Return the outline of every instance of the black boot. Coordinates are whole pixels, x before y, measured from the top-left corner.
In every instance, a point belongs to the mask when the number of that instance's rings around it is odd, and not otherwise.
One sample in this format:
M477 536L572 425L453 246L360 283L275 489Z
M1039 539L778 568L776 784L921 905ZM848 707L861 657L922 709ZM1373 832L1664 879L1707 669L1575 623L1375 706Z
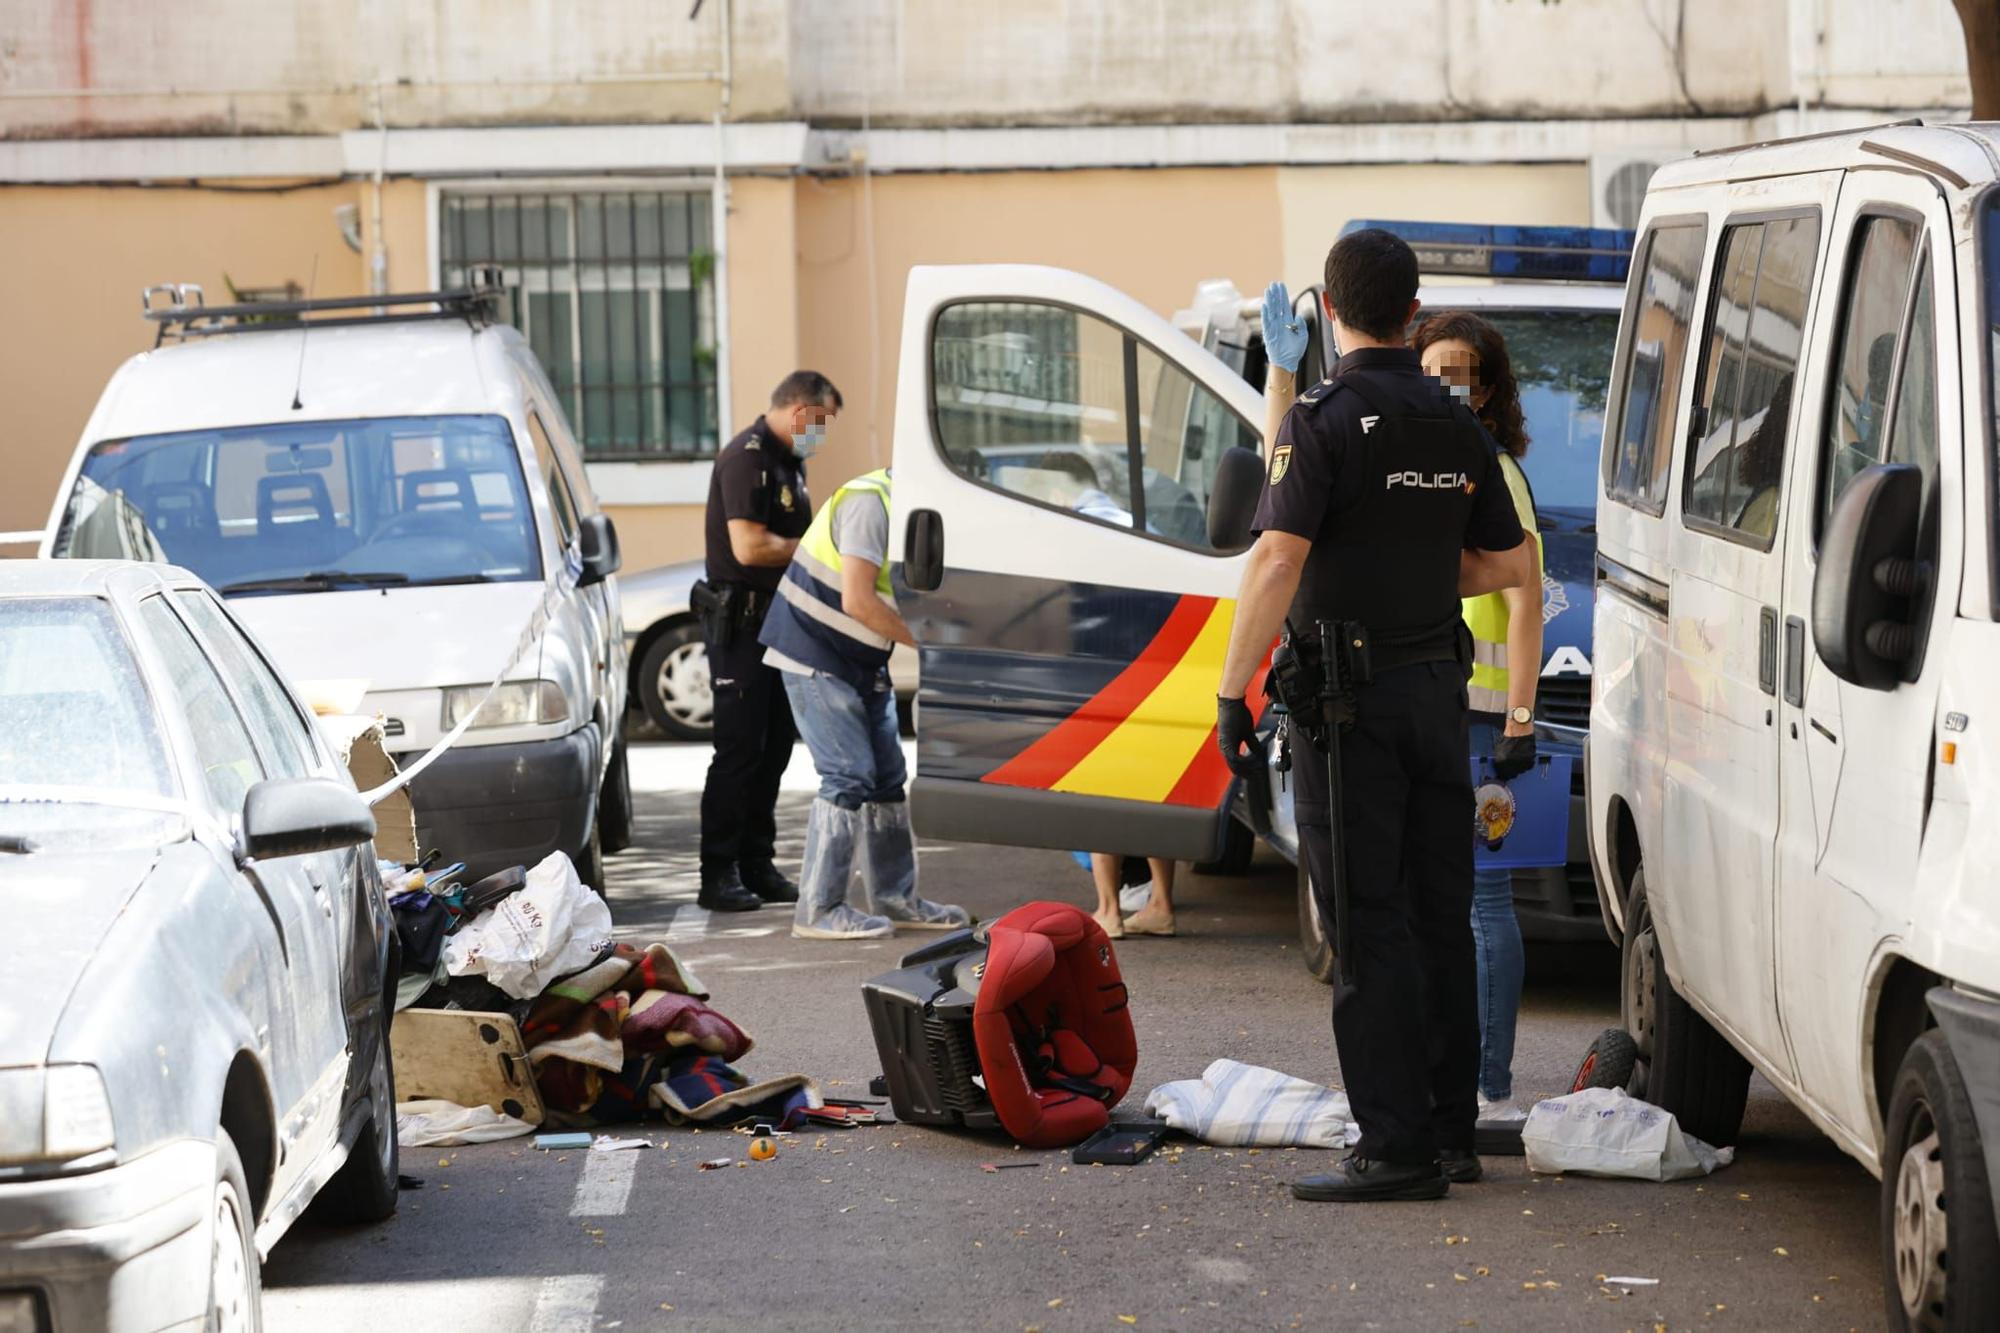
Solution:
M1467 1184L1477 1182L1483 1178L1483 1166L1475 1151L1468 1149L1441 1149L1439 1156L1439 1165L1448 1181L1455 1184Z
M1435 1200L1446 1195L1449 1183L1436 1161L1419 1165L1375 1161L1356 1154L1348 1157L1336 1171L1308 1176L1293 1183L1292 1192L1298 1199L1312 1201L1345 1202L1408 1200Z
M734 864L724 864L716 867L702 866L701 885L697 900L698 906L713 912L737 912L758 910L764 901L745 887Z
M797 903L799 895L798 885L780 872L770 860L740 862L739 869L742 883L764 903L777 904Z

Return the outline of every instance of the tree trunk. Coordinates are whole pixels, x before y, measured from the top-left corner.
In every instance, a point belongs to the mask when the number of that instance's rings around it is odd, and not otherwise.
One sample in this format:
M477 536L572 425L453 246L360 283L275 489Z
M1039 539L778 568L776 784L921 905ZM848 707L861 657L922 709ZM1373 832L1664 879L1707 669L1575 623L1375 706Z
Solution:
M2000 120L2000 0L1953 0L1964 32L1972 100L1972 119L1981 121Z

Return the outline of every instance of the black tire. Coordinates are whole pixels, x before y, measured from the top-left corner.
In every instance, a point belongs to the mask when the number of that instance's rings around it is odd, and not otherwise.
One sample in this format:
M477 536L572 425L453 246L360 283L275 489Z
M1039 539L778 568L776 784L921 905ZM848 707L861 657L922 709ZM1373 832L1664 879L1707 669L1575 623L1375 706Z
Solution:
M2000 1243L1977 1123L1966 1087L1942 1033L1933 1028L1911 1045L1896 1074L1887 1120L1881 1182L1881 1218L1887 1326L1891 1329L1985 1330L2000 1327Z
M586 843L573 854L572 861L581 881L601 898L608 898L608 891L605 885L601 811L601 807L593 813L590 830Z
M211 1252L209 1291L203 1322L204 1330L237 1329L261 1330L261 1268L254 1240L255 1223L252 1198L238 1151L227 1133L219 1130L217 1141L216 1178L210 1206Z
M705 685L708 679L705 648L699 623L691 620L674 624L655 637L642 656L633 686L647 715L664 734L675 740L702 742L712 741L712 696Z
M634 818L626 741L621 736L614 740L609 764L599 798L600 839L604 853L613 855L633 845Z
M1221 876L1239 876L1248 872L1254 856L1256 845L1256 836L1249 826L1232 815L1228 818L1223 849L1219 857L1213 861L1196 863L1194 869L1198 874Z
M367 1075L370 1114L351 1149L347 1161L321 1191L314 1204L315 1215L330 1223L354 1225L380 1223L394 1214L398 1203L399 1148L397 1143L393 1062L388 1033L393 1017L393 987L385 997L380 1033Z
M1610 1028L1601 1032L1586 1051L1572 1077L1569 1091L1577 1092L1592 1088L1627 1088L1632 1080L1636 1063L1636 1044L1627 1032L1619 1028Z
M1326 928L1320 913L1301 844L1297 866L1297 903L1300 941L1306 968L1321 983L1331 984L1336 977L1337 961L1333 944L1333 932Z
M1667 973L1652 922L1642 869L1635 871L1628 908L1623 972L1630 981L1622 998L1625 1029L1634 1039L1635 1052L1644 1063L1644 1099L1676 1115L1681 1129L1716 1147L1734 1144L1742 1123L1751 1068L1746 1059L1676 992Z

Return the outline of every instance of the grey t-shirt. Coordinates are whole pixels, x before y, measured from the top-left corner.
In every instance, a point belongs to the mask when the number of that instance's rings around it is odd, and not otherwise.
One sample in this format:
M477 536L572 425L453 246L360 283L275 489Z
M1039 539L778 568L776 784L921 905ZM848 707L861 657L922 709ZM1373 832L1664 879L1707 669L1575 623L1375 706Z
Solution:
M844 556L852 556L880 566L886 561L889 520L886 505L875 494L854 495L840 506L835 515L832 534L835 547Z

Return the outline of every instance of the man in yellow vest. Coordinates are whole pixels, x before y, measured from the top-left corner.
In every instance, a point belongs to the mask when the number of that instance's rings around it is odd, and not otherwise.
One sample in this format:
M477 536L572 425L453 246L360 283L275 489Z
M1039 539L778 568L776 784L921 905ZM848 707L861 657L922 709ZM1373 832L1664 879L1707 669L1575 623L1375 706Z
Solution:
M904 790L906 770L887 665L894 643L915 644L894 603L887 561L891 494L890 472L883 468L848 481L827 501L800 541L760 633L767 664L780 670L799 731L812 754L821 784L808 818L793 936L810 939L870 939L891 936L896 929L958 929L970 923L964 908L930 902L917 895L915 851ZM858 910L845 900L858 855L870 911Z

